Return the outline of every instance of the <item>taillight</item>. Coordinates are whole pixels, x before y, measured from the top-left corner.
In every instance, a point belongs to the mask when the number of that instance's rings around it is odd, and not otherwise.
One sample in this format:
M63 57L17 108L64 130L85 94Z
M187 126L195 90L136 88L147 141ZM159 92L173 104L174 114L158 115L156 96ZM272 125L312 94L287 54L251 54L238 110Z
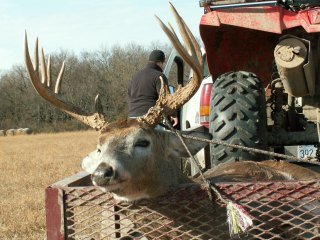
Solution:
M211 93L213 84L211 83L206 83L208 84L204 84L204 85L201 92L200 101L200 124L209 128L209 121L210 109L210 105Z

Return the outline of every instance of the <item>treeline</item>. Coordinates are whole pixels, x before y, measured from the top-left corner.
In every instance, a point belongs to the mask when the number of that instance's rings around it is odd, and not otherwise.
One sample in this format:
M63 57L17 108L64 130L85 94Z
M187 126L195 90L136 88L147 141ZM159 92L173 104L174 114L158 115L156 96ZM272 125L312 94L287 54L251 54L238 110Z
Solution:
M147 62L148 56L151 50L156 49L162 49L169 55L171 47L165 44L155 43L147 47L136 44L130 44L125 47L115 46L108 48L104 48L91 52L83 52L79 55L63 50L59 52L51 53L52 79L56 79L63 61L65 60L66 66L61 88L63 97L68 101L90 112L94 112L94 98L99 93L106 114L110 120L114 120L120 117L126 117L127 113L127 87L132 75L143 67ZM4 129L21 128L25 127L32 128L34 132L46 132L67 131L85 129L86 127L62 112L53 107L45 101L36 93L31 84L24 65L19 66L15 66L0 77L0 129Z

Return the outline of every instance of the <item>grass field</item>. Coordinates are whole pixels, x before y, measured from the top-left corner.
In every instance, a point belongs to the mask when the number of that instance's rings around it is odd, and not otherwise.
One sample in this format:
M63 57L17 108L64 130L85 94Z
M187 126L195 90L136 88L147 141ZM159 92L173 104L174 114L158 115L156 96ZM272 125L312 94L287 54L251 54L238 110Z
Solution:
M85 132L73 132L53 134L46 134L6 137L0 137L0 167L1 171L0 178L0 239L45 239L45 221L44 198L44 191L46 187L55 182L82 170L81 165L82 158L88 153L95 149L98 133L93 131Z

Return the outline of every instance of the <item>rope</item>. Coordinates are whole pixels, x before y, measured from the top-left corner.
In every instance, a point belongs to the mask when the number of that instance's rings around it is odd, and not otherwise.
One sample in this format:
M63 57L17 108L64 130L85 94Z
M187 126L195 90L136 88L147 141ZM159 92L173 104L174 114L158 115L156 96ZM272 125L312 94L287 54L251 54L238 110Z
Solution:
M213 202L213 198L212 191L213 191L221 202L227 205L228 203L221 195L216 186L208 180L206 179L205 178L201 170L201 166L198 160L192 155L183 138L184 137L186 137L186 135L182 135L180 131L173 128L172 124L171 123L167 118L166 116L163 116L168 127L169 127L170 131L176 134L180 140L182 144L185 148L191 159L193 163L196 167L197 172L199 172L201 178L205 184L208 190L208 195L211 202ZM201 141L206 139L198 138L202 140Z
M223 145L228 147L233 148L244 150L250 152L250 151L253 152L257 153L271 156L280 158L289 159L296 162L311 163L316 165L320 165L319 159L315 158L304 159L293 156L282 154L276 153L269 151L252 148L238 145L232 144L227 143L223 141L214 140L210 140L192 136L181 134L182 137L191 139L195 140L209 143L214 144L218 144Z
M163 117L167 125L169 126L170 130L176 134L182 143L191 158L193 163L196 167L203 181L206 185L209 198L211 203L213 204L213 192L219 200L226 205L227 215L227 220L229 228L229 232L230 236L235 236L235 235L239 236L241 233L245 233L253 224L252 218L246 211L242 206L229 200L224 199L215 184L205 179L205 178L201 170L201 166L198 160L193 156L185 143L183 137L186 137L180 133L180 131L174 129L167 117L163 113ZM206 140L199 138L202 140Z

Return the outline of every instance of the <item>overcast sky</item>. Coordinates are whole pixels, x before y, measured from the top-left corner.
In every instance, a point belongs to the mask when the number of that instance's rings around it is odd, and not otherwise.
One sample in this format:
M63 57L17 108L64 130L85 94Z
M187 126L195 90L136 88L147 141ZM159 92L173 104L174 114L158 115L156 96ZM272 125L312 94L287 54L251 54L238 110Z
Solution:
M23 51L24 31L26 30L28 34L29 43L33 50L34 39L38 36L41 44L44 48L46 53L54 52L63 49L72 51L76 53L83 51L97 50L103 46L108 47L117 44L125 46L127 43L132 42L148 46L153 42L168 42L167 38L154 18L154 14L158 15L164 22L170 22L175 26L173 18L170 10L168 1L164 0L0 0L0 72L9 69L15 64L23 64ZM189 26L192 32L198 37L200 32L198 28L203 9L199 7L199 0L171 0L173 4Z

